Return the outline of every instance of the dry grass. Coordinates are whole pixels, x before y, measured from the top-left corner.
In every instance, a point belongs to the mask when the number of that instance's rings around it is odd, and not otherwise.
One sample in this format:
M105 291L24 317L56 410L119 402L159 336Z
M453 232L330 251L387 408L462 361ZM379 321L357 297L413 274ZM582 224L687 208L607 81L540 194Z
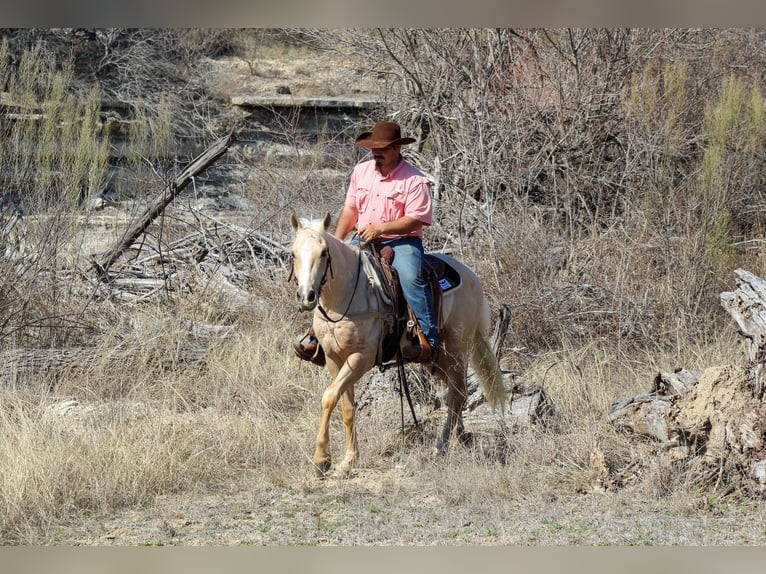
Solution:
M147 504L155 495L190 490L201 484L213 485L231 478L243 469L263 468L264 474L285 477L288 469L305 468L304 444L309 425L294 423L305 418L304 411L319 382L309 370L297 378L284 363L284 349L275 348L274 340L284 340L284 333L251 331L252 326L236 330L206 357L204 365L173 366L173 351L179 344L177 333L167 327L153 332L143 321L142 335L120 361L110 360L105 346L103 363L95 363L85 372L73 370L60 376L55 391L41 393L36 389L4 392L0 423L2 471L0 475L1 531L6 542L35 543L48 526L83 512L105 512L126 506Z
M124 534L117 537L118 543L150 543L155 506L173 498L180 505L221 490L221 503L235 495L257 521L260 496L273 499L274 530L249 529L241 521L220 526L236 540L274 543L489 543L619 542L589 517L586 531L567 533L567 522L587 520L567 513L573 496L612 514L624 505L664 503L667 513L697 517L709 501L689 494L683 476L661 465L653 446L626 440L606 424L604 414L613 399L645 390L657 369L679 357L622 358L601 341L535 360L525 374L544 383L558 414L551 426L513 429L504 439L504 457L497 460L494 438L484 435L473 450L456 445L444 459L434 460L430 454L439 417L428 418L423 435L406 441L399 432L398 402L382 403L361 415L358 433L363 458L357 472L348 481L316 480L310 461L326 372L292 358L288 345L296 332L294 318L283 314L288 302L276 294L272 310L244 314L228 335L215 343L201 364L167 366L180 343L179 329L152 327L148 316L134 333L134 350L149 349L120 364L105 360L85 374L72 372L52 392L12 391L4 392L0 423L0 530L3 542L29 544L83 542L81 528L94 528L92 521L119 521ZM734 337L709 346L690 347L687 367L700 368L738 352ZM597 496L590 483L592 452L601 449L614 489ZM332 451L339 460L342 446L342 427L336 414L332 430ZM533 515L540 508L550 521L530 530L520 517ZM120 514L129 509L145 508L146 517L130 527ZM193 535L201 543L213 543L219 534L213 529ZM243 480L249 492L234 494ZM61 531L63 524L75 529L71 535ZM275 526L290 524L289 535ZM398 521L413 528L393 529ZM173 543L168 533L158 538ZM661 537L646 540L662 545ZM550 512L566 513L556 519Z

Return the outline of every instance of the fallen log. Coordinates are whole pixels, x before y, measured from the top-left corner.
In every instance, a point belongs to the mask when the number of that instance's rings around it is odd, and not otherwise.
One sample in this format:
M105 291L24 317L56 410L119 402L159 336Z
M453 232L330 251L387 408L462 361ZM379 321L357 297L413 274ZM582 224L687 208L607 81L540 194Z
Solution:
M93 261L93 265L100 280L108 282L109 278L108 271L111 266L138 238L175 198L192 180L196 176L211 165L226 152L236 139L234 129L228 134L220 139L194 159L175 179L168 183L161 194L149 207L138 221L128 229L121 240L99 261Z
M503 380L508 393L508 401L504 408L503 416L507 423L520 423L524 424L542 422L549 419L555 415L555 410L549 396L544 389L544 384L537 384L512 371L503 371ZM467 381L468 396L465 409L466 421L472 420L468 413L475 413L475 419L487 418L490 411L482 408L483 413L477 412L477 408L485 404L485 398L479 386L478 379L474 372L470 372ZM492 348L499 361L501 356L502 348L511 320L511 309L506 305L502 305L491 339Z
M52 385L66 374L76 372L80 373L110 365L117 366L126 362L140 360L145 362L151 360L169 369L180 363L192 363L202 360L207 352L206 348L179 348L173 353L158 354L139 349L113 349L107 352L95 348L85 347L75 348L26 348L0 353L0 387L27 386L31 380L44 385Z
M653 438L666 445L672 444L679 432L678 425L671 420L671 411L675 400L689 392L699 380L699 373L682 369L677 369L671 373L662 372L657 374L649 391L635 396L619 399L612 402L607 418L615 427L635 434Z

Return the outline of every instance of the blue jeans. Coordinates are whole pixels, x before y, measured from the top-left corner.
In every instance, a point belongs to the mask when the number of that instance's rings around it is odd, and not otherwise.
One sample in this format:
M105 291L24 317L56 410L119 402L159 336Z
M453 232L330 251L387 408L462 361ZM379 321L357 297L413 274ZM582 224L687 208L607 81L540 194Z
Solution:
M437 326L432 295L425 277L424 266L424 251L422 241L419 237L402 237L383 241L382 243L393 248L395 255L392 265L397 272L404 296L416 317L426 339L432 349L436 349L439 343Z

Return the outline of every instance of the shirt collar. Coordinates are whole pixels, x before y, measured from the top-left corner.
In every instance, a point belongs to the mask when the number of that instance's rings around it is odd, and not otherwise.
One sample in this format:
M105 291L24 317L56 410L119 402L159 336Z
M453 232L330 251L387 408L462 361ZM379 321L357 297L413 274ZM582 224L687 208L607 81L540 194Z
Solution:
M396 165L387 175L383 175L377 168L377 166L373 167L375 171L382 180L390 179L401 167L404 162L404 158L400 153L398 162Z

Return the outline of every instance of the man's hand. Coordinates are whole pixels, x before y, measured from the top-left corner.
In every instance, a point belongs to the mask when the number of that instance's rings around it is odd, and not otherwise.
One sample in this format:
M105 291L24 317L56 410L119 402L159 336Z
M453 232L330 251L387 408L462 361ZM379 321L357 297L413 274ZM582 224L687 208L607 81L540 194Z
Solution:
M383 223L370 224L362 228L358 231L358 235L367 243L376 239L382 235L393 236L405 235L422 227L423 223L407 215L395 220Z
M358 231L358 235L364 240L364 243L368 243L376 239L385 232L382 228L382 224L371 224L364 227Z

